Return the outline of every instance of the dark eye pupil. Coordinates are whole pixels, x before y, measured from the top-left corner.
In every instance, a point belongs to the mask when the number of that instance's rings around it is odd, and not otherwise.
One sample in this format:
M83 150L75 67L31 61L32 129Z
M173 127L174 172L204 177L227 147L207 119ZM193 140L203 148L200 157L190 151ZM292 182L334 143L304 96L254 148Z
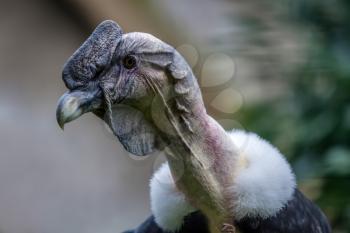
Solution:
M126 56L124 59L123 63L124 63L125 68L130 69L134 68L136 65L136 59L132 56Z

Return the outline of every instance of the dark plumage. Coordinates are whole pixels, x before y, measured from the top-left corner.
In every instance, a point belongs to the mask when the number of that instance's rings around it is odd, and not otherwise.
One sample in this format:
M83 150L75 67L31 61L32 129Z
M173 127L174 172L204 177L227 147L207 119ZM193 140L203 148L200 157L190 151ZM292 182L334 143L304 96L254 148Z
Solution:
M236 223L238 228L240 229L242 233L330 233L331 231L330 227L326 218L319 208L304 196L300 191L296 190L293 197L283 209L274 216L266 219L252 218L246 218Z
M183 225L179 231L177 232L180 233L209 233L208 223L204 215L197 211L185 217ZM124 233L168 233L168 232L161 229L156 223L154 219L154 216L150 216L150 217L138 227L136 229L123 232Z
M251 218L247 217L235 223L236 228L242 233L330 233L331 231L326 218L319 208L306 198L300 191L296 190L292 200L291 199L284 208L274 216L266 219L258 218ZM203 214L198 211L185 217L183 225L177 233L209 233L208 226L208 222ZM156 223L153 216L151 216L135 230L128 231L124 233L167 233L167 231L163 231Z

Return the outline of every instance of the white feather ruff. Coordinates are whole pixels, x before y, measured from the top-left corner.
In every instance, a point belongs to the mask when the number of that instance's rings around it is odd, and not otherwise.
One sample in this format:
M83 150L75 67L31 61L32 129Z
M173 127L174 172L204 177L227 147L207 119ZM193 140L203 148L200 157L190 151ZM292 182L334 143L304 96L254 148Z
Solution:
M274 215L285 206L292 197L296 187L295 177L291 169L289 164L281 153L269 143L255 134L241 131L234 131L229 134L239 151L239 161L243 161L239 168L233 185L228 187L228 191L232 193L233 199L231 208L236 219L239 220L246 216L253 217L259 217L266 218Z
M237 221L245 217L260 217L265 218L276 215L278 211L282 209L292 197L296 186L295 177L288 163L284 157L275 147L255 134L236 130L228 133L238 150L238 164L233 164L232 170L235 174L234 183L225 189L232 195L231 211ZM186 201L185 196L176 187L170 172L169 166L165 162L154 175L150 182L151 194L151 209L157 224L164 230L173 232L181 228L184 217L197 210Z
M154 175L150 183L151 209L153 214L155 218L156 223L164 230L168 231L173 232L181 228L183 221L184 217L196 210L186 201L184 194L179 191L176 187L173 179L171 175L168 163L164 163L160 168Z

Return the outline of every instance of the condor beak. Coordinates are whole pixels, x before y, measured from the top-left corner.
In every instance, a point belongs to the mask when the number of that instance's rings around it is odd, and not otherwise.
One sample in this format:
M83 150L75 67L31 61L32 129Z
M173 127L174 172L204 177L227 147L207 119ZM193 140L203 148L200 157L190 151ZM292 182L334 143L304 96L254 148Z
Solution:
M62 95L58 102L58 105L56 111L56 117L58 124L63 131L65 124L74 120L81 116L83 114L97 109L101 107L102 103L101 99L97 93L92 93L85 91L75 90L77 91L69 91Z

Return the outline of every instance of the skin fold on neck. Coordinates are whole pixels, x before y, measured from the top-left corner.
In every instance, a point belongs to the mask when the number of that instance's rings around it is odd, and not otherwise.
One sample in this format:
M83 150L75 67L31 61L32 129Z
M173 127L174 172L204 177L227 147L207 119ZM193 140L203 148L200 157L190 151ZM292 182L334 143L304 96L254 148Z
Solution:
M199 209L203 211L211 222L212 228L212 232L221 232L220 229L223 223L227 222L231 223L234 217L229 215L230 211L225 205L232 197L226 194L225 187L233 182L233 168L235 163L237 151L231 140L222 127L206 113L202 99L197 97L197 101L192 101L188 112L178 111L176 97L173 104L169 101L165 101L161 97L155 110L153 122L162 133L162 138L169 143L165 150L166 155L172 175L178 188L185 194L190 203Z

